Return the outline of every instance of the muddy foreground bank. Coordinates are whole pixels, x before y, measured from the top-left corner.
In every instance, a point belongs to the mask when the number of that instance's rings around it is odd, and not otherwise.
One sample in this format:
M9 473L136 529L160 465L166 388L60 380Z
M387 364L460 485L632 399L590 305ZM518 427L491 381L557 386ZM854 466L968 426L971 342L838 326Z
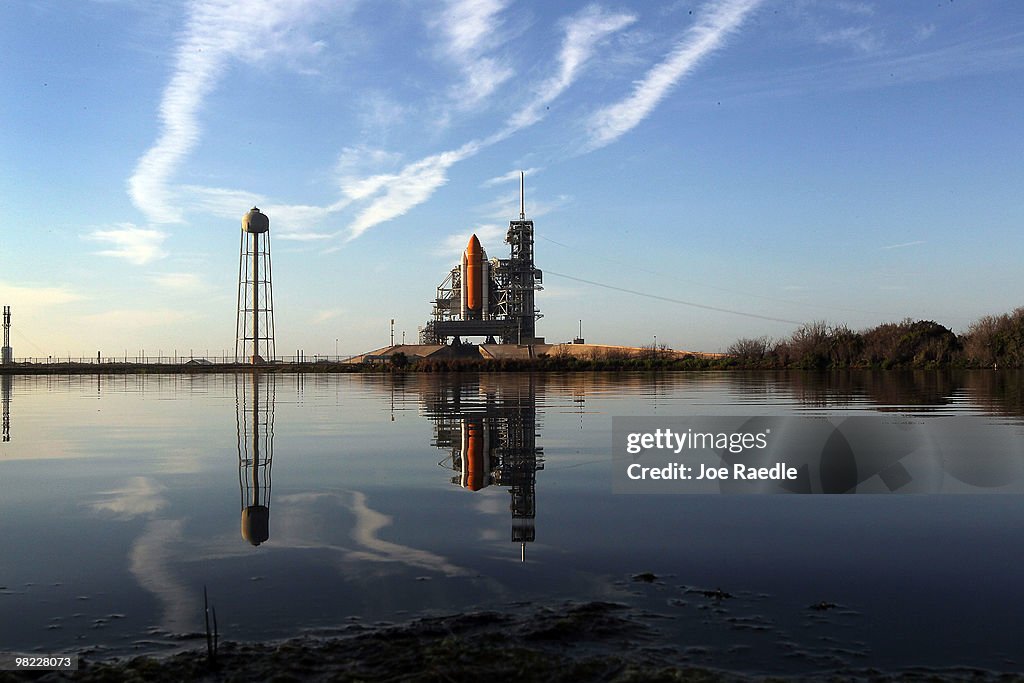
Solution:
M817 669L795 666L790 672L773 674L719 670L707 666L707 651L665 641L657 628L658 616L615 603L591 602L541 608L520 615L490 611L420 619L396 626L350 625L329 633L270 644L221 643L215 661L211 661L205 648L162 657L144 656L97 662L85 655L77 672L0 673L0 681L27 680L62 681L459 681L484 678L496 681L749 681L798 680L942 681L947 680L996 681L1024 680L1022 674L993 672L979 669L912 669L887 673L871 668L869 658L859 666Z

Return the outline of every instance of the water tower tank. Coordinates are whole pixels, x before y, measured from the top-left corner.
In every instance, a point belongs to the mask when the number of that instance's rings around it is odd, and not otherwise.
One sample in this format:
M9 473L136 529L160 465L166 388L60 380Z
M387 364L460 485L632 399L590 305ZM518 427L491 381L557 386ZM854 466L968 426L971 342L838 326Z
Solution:
M269 539L269 516L270 512L268 506L256 504L243 508L241 518L241 534L244 540L249 541L253 546L258 546Z
M269 219L266 214L261 213L257 207L253 207L243 218L242 223L242 229L244 232L260 234L269 232Z

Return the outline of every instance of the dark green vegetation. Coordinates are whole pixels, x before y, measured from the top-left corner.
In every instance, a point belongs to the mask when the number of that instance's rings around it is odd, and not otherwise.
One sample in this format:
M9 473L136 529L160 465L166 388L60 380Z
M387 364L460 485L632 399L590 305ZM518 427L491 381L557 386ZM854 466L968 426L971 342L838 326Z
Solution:
M581 371L691 370L711 369L731 367L727 358L704 358L693 355L682 356L664 349L647 349L644 354L632 355L611 351L583 358L556 353L531 359L502 359L430 358L389 366L397 370L409 369L422 372L478 371L495 372L538 371L542 372Z
M958 335L939 323L907 319L898 323L887 323L859 332L852 331L844 325L831 326L821 321L803 325L787 339L774 341L765 337L741 339L729 347L727 365L735 367L776 369L783 368L812 369L862 368L867 369L924 369L948 367L1018 369L1024 367L1024 308L1019 308L1008 314L984 317L972 324L965 334Z

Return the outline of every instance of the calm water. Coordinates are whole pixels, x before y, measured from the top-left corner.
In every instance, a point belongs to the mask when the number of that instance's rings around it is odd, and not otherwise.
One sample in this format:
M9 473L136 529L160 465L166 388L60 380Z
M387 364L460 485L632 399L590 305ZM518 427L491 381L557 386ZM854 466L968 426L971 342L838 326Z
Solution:
M611 492L611 417L634 415L755 415L903 413L913 419L939 415L992 415L993 424L1024 424L1019 374L848 373L826 377L761 374L612 374L435 376L267 375L3 377L4 440L0 446L0 650L116 654L200 645L189 636L203 630L202 591L207 586L224 637L239 641L324 633L353 622L372 624L474 609L523 609L572 599L623 602L648 616L664 643L687 651L693 662L752 672L814 670L848 665L886 667L967 665L1003 670L1020 670L1024 499L1019 495L616 495ZM701 592L719 588L733 597L717 601ZM658 575L652 584L630 579L643 571ZM808 607L823 600L837 606L820 612Z

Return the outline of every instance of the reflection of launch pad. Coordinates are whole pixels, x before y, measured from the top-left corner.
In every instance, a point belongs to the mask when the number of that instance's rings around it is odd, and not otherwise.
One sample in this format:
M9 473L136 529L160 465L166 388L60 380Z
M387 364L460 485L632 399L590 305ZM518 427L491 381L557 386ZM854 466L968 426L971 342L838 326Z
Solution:
M509 488L512 519L511 541L521 544L525 559L525 544L535 540L536 494L536 472L543 469L543 448L537 446L536 390L531 377L524 377L522 382L506 382L493 388L466 384L440 385L438 393L424 397L427 415L434 423L436 436L432 445L451 452L451 456L439 463L457 472L450 481L473 492L494 485Z
M470 238L460 266L453 269L438 287L431 318L420 331L421 344L446 344L450 338L485 337L491 342L498 340L502 343L527 344L543 343L543 338L536 338L536 321L540 316L535 307L535 291L541 289L542 272L534 266L534 222L525 218L521 184L521 208L519 220L510 221L505 241L510 245L510 259L489 259L475 234Z

